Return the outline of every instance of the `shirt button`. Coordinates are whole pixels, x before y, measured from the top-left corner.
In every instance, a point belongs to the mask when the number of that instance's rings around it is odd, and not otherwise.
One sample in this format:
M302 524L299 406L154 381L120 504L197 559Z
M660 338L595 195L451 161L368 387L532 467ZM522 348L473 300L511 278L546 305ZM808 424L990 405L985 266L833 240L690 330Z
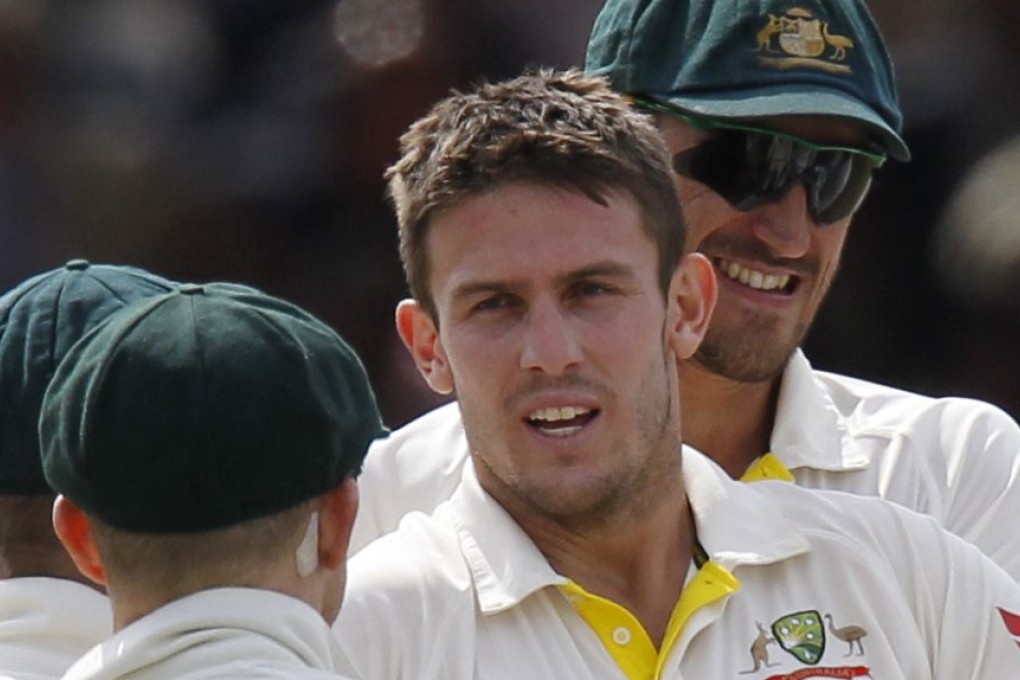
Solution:
M631 634L630 630L624 627L619 627L614 630L612 634L612 638L618 645L625 646L631 641Z

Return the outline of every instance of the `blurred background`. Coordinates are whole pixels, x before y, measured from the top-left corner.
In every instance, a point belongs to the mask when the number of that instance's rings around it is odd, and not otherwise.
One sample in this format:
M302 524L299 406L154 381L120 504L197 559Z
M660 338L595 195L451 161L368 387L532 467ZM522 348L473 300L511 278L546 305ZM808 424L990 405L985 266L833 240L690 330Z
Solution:
M78 256L105 263L134 264L178 280L239 281L295 301L329 322L358 349L372 375L388 425L397 426L436 402L415 372L392 328L393 307L406 293L396 251L396 227L384 198L383 170L395 160L398 134L451 88L516 75L527 65L581 66L586 38L601 0L0 0L0 290ZM914 162L886 165L851 230L842 271L806 347L814 365L937 395L954 394L985 398L1020 416L1020 2L1012 0L872 0L871 7L886 35L896 66Z

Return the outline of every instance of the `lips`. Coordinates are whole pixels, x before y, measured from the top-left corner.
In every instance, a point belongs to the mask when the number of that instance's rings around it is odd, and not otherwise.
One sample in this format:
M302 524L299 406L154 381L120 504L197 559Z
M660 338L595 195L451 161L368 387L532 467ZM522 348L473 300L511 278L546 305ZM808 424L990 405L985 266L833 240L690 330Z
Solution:
M567 437L578 433L597 416L598 410L579 405L567 405L563 406L539 408L531 411L525 419L528 425L549 436L560 437Z
M790 294L795 290L800 279L796 276L788 274L775 274L757 270L739 263L721 258L715 258L714 263L717 270L720 274L730 280L755 290L782 294L786 295Z

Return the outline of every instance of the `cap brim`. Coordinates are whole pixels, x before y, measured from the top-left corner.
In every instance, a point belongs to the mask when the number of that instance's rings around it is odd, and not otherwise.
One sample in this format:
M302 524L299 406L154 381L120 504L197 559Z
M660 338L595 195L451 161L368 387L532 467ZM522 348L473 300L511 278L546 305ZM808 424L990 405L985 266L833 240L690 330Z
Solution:
M816 84L800 90L794 86L787 86L780 90L765 88L725 92L699 93L662 93L640 92L641 95L691 114L708 117L750 120L766 117L792 115L816 115L840 117L862 123L878 134L885 152L897 160L905 162L910 160L910 152L902 138L876 113L855 98L837 91L820 91Z

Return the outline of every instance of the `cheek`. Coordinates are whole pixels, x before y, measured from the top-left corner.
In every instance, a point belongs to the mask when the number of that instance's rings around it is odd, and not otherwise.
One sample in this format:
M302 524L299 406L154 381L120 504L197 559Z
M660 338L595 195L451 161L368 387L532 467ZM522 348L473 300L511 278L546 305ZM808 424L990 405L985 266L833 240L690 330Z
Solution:
M839 265L850 222L849 217L847 220L830 225L826 227L816 228L815 235L820 265L823 272L834 272Z
M696 250L700 244L717 226L722 224L735 212L720 196L701 184L682 178L678 178L677 183L678 190L688 231L688 251Z
M502 336L478 333L458 333L449 335L444 341L444 345L455 392L461 399L471 394L486 393L494 385L506 380L507 371L516 366L516 355L507 335Z
M672 356L672 350L665 339L664 320L661 315L650 315L644 318L629 318L626 323L602 330L596 342L589 346L592 357L600 357L596 360L607 374L614 375L620 380L636 382L639 388L647 378L648 372L661 370L664 356Z

